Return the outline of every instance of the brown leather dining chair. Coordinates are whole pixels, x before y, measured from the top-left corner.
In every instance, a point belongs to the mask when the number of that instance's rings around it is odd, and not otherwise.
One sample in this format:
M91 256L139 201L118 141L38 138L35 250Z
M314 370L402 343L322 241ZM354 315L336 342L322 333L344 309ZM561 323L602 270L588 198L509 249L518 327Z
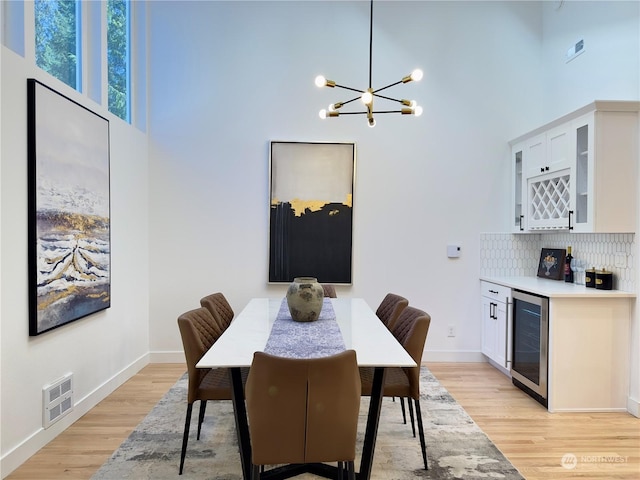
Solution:
M413 413L412 399L415 405L419 436L424 466L428 469L424 431L420 406L420 373L423 351L431 320L431 316L424 311L408 305L402 312L395 323L392 333L405 349L416 363L416 367L407 368L391 367L386 369L383 396L388 397L394 397L407 398L409 405L410 412ZM360 369L363 395L370 396L373 382L373 368L365 367Z
M337 293L334 285L330 284L322 284L323 289L324 293L324 297L329 298L337 298Z
M245 394L252 453L252 480L260 479L260 466L270 465L338 462L338 478L342 479L345 461L349 480L355 480L354 465L361 386L355 350L347 350L336 355L310 359L295 359L279 357L262 352L255 352L246 385Z
M230 324L234 317L234 311L224 295L220 291L203 297L200 301L200 305L208 309L224 331Z
M193 404L196 400L200 400L200 407L198 421L197 440L199 440L206 409L206 402L210 400L232 400L229 375L226 369L204 369L196 368L197 363L218 338L221 333L219 326L208 309L201 307L184 313L178 317L178 324L182 340L187 366L188 379L187 410L183 438L179 471L180 476L182 474L186 455ZM245 379L247 374L245 370L243 374Z
M391 331L397 319L401 312L408 306L409 302L405 297L392 293L388 293L381 302L376 311L376 315Z

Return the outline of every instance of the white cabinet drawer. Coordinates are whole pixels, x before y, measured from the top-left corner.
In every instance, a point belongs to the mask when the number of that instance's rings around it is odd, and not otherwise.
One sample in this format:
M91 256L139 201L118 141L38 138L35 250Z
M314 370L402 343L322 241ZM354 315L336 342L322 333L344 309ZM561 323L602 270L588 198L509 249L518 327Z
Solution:
M506 302L510 301L511 295L511 291L510 287L500 285L484 281L481 281L481 295L485 297L491 298L497 301Z

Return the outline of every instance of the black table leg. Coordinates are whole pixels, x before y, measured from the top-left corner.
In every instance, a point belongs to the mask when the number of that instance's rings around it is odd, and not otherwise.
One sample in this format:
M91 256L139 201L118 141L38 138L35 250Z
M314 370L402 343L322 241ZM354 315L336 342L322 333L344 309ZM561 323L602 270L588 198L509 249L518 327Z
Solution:
M232 401L233 405L237 436L244 480L250 480L251 476L251 448L246 409L245 402L241 371L239 367L229 368L232 390Z
M365 434L360 468L356 475L358 480L369 480L371 475L375 445L383 396L383 391L385 371L385 367L375 367L374 372L370 403Z

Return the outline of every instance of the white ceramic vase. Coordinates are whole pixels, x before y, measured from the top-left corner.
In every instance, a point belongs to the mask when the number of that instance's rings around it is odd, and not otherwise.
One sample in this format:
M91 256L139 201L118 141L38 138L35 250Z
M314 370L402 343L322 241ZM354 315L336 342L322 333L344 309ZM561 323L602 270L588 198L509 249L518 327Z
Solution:
M312 277L296 277L288 288L286 295L287 302L292 319L301 322L309 322L317 320L320 314L323 305L324 291L320 283L318 283L316 278Z

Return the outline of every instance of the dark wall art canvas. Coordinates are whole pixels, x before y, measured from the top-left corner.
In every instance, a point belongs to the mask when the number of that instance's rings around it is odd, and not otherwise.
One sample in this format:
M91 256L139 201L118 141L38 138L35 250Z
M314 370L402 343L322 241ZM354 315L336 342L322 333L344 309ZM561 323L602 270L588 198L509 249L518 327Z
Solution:
M29 335L35 336L110 307L110 189L109 124L107 120L34 79L27 79L28 126L29 232Z
M537 276L543 278L555 280L564 280L564 273L566 250L564 249L542 248L538 268Z
M353 194L355 171L355 143L279 142L273 141L270 145L270 191L269 282L291 282L295 277L304 276L316 277L320 283L352 284L352 250Z

